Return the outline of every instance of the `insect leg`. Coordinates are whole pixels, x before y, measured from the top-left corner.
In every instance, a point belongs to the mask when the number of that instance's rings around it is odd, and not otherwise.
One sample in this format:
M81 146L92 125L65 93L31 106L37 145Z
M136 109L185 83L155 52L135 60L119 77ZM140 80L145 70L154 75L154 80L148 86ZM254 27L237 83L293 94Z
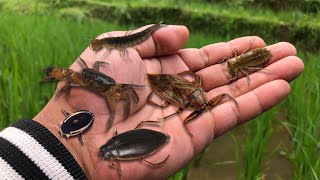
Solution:
M117 129L117 127L116 127L114 132L114 136L116 136L118 134Z
M107 124L107 129L110 129L113 123L115 116L116 106L117 100L119 95L117 93L115 94L107 93L104 95L106 98L107 102L109 106L110 112L110 116L109 120Z
M110 51L111 53L111 49L104 48L106 49L106 52L101 56L100 60L106 58L106 56Z
M247 80L248 84L248 86L250 86L250 82L249 73L245 70L242 68L240 68L240 71L245 75L246 75Z
M139 102L139 97L135 90L131 87L129 87L123 84L120 84L116 86L119 88L119 92L118 93L120 97L120 99L122 99L126 100L125 114L125 118L126 120L129 115L131 106L131 96L136 104Z
M226 96L230 98L236 105L238 105L237 101L231 96L227 94L220 94L216 96L211 99L208 103L210 105L208 105L210 109L211 109L217 105L222 99L222 98Z
M130 30L126 31L126 32L124 36L130 35L131 34L131 30Z
M263 68L264 67L246 67L247 70L254 70L259 71L257 70L262 70L264 71L260 71L258 72L266 73L270 73L271 71L271 70Z
M121 166L119 160L113 160L115 161L111 161L110 164L112 167L116 167L120 178L121 180L122 173Z
M169 158L169 154L164 160L158 163L153 163L142 158L143 161L154 167L158 167L163 165L167 160Z
M81 61L85 68L88 68L88 66L86 62L79 56L80 61Z
M192 120L194 119L202 113L202 111L200 110L196 110L194 111L188 116L187 117L184 121L183 124L186 131L190 137L193 137L193 135L192 135L187 127L187 123Z
M110 37L112 37L112 35L107 32L105 33Z
M188 123L188 122L192 120L198 116L199 116L202 111L203 110L197 110L193 111L190 115L188 115L184 121L184 125Z
M71 91L71 87L80 87L80 85L72 83L70 83L68 82L65 86L60 89L57 94L57 97L60 97L64 91L67 91L66 96L66 98L69 98L70 96Z
M246 67L246 69L251 70L261 70L265 68L261 67Z
M238 75L238 69L235 70L235 74L228 82L228 84L236 80Z
M232 52L234 55L234 57L237 57L238 56L238 52L236 48L235 47L232 51Z
M70 96L71 86L69 82L67 84L60 89L57 93L57 97L60 97L64 91L67 91L67 97L69 97Z
M158 120L164 120L168 118L177 114L178 114L183 111L183 108L179 108L175 113L171 114L160 119Z
M61 128L58 127L61 127L61 124L57 123L52 123L48 122L49 125L48 128L49 129L51 130L52 127L54 132L55 131L58 129L58 133L60 136L59 137L59 141L61 141L64 135L62 131L61 132Z
M252 37L249 42L249 44L248 48L247 48L240 54L242 55L249 51L250 51L250 50L252 47L254 41L254 37Z
M221 61L217 62L221 64L222 63L228 60L229 58L228 57L224 57Z
M128 91L124 91L126 92L121 92L121 99L127 100L126 101L125 110L125 114L124 119L127 119L129 115L131 106L131 99Z
M120 53L119 51L120 54L120 57L127 61L129 60L128 53L128 52L126 48L119 49Z
M128 92L133 99L136 105L139 101L139 97L135 90L131 87L128 87Z
M161 105L158 104L152 101L151 100L152 93L150 93L147 98L147 103L149 103L149 104L163 108L169 105L169 104L170 103L166 102Z
M66 110L62 108L62 110L61 110L64 115L65 116L69 116L70 115Z
M109 65L109 63L102 61L96 61L93 68L94 70L99 71L99 65L105 64Z
M199 87L201 87L201 80L199 76L197 74L190 70L186 71L185 71L178 74L179 76L184 75L189 75L193 76L194 79L191 83L196 86Z
M254 37L252 37L249 42L249 47L241 54L243 54L249 51L252 47L254 40L255 40Z
M83 139L82 134L79 134L79 140L82 146L84 144L84 140Z
M158 121L155 121L150 120L146 121L142 121L134 128L136 129L146 123L158 123L158 124L162 122Z
M121 179L122 175L121 165L119 160L116 160L116 165L120 179Z

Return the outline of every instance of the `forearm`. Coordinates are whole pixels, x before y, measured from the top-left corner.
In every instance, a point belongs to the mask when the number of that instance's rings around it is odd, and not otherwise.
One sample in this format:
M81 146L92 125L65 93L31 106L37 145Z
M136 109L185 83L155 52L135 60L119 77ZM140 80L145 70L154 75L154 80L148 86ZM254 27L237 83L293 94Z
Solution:
M60 141L49 131L43 126L35 121L29 120L21 120L0 132L0 173L2 178L15 179L87 179L81 168L70 153Z

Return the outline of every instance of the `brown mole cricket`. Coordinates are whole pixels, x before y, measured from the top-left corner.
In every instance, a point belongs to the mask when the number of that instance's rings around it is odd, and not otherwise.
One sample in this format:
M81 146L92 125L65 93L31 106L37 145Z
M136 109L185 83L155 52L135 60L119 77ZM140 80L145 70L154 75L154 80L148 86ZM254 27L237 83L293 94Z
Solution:
M110 119L107 125L107 129L109 129L113 123L115 115L117 102L121 99L126 100L125 113L125 120L130 113L131 99L132 97L136 105L139 101L139 97L134 88L143 87L145 85L129 84L121 84L117 83L114 79L107 75L99 71L99 64L104 63L104 62L97 61L94 66L94 69L88 68L86 62L80 58L81 61L85 67L80 73L71 69L66 68L54 67L49 67L43 70L46 74L46 76L41 82L60 80L66 79L69 82L59 91L58 95L62 93L63 91L68 90L72 87L83 87L91 90L104 97L108 103L111 113Z

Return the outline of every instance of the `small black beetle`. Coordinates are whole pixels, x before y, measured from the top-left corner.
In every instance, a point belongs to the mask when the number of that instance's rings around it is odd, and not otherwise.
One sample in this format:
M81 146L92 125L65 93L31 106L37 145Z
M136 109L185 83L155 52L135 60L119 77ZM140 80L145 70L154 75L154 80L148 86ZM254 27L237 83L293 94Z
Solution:
M84 110L80 110L72 114L68 114L68 113L64 111L67 115L67 116L61 124L60 128L59 133L62 137L64 137L68 138L73 136L80 135L80 142L82 143L81 133L87 129L91 126L94 120L94 113Z
M100 158L104 159L108 159L112 161L116 161L116 164L120 178L122 173L119 161L124 161L141 159L149 164L153 166L161 166L168 159L169 155L161 162L155 164L148 161L143 158L152 154L159 150L162 146L170 140L170 135L166 134L156 131L148 129L134 129L114 136L105 144L101 146L99 152Z

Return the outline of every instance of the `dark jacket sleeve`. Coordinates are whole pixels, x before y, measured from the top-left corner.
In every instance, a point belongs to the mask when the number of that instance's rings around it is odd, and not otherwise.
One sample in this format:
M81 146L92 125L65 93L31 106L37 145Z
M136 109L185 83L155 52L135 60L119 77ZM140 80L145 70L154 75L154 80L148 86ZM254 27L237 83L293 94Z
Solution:
M65 180L70 179L87 179L82 169L67 149L50 131L40 124L32 120L21 120L0 132L0 179L35 179L39 180L50 179L61 179Z

